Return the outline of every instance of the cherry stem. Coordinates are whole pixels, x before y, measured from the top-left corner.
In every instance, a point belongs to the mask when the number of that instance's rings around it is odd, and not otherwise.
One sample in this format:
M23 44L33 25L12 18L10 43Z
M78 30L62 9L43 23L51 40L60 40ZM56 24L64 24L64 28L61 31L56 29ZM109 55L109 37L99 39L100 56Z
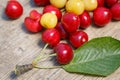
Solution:
M34 59L32 63L34 65L38 65L36 64L40 61L41 57L43 54L48 45L47 43L41 51L39 55Z
M61 12L65 12L66 10L67 9L63 8L62 7Z
M47 55L41 58L43 58L43 61L50 57L56 56L56 53L48 55Z
M34 68L41 69L50 69L61 68L63 66L55 66L47 67L37 66L38 65L34 66Z

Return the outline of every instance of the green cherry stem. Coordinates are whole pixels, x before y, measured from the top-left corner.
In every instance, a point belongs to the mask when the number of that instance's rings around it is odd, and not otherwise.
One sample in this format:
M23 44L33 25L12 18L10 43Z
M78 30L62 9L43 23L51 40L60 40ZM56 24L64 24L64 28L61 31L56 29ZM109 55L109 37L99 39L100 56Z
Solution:
M45 52L44 51L48 45L49 44L46 44L38 56L39 57L37 57L33 60L32 64L18 65L16 65L15 70L14 70L16 75L19 75L24 73L28 71L34 69L32 68L43 69L51 69L60 68L63 66L54 66L48 67L38 66L38 62L42 60L42 61L45 60L50 57L56 56L56 53L45 55L47 56L43 56L41 55Z
M42 56L42 61L43 61L50 57L56 56L56 53L48 55L47 55L43 57Z
M41 69L50 69L61 68L63 66L50 66L46 67L42 66L34 65L34 68ZM41 58L41 59L45 60L50 57L56 56L56 53L48 55L47 55Z
M34 59L32 63L33 65L37 65L37 64L40 60L44 52L48 45L49 44L46 44L38 56Z
M53 69L58 68L62 68L62 66L53 66L49 67L51 66L47 67L44 67L35 65L34 68L41 69Z

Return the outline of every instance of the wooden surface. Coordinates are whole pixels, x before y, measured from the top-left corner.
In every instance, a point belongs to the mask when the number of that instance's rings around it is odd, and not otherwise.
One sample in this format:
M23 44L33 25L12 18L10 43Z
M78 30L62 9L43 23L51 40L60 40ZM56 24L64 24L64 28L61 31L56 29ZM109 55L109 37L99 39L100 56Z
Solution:
M19 0L19 2L23 5L24 11L23 15L18 19L14 20L12 20L8 19L4 13L4 9L7 2L7 0L1 0L0 3L0 80L120 80L120 68L117 70L112 74L107 77L100 77L87 75L79 74L72 74L67 72L62 69L43 69L37 70L39 69L34 69L18 77L16 77L12 71L13 71L16 64L22 64L31 63L31 62L39 53L45 44L41 42L41 33L39 33L33 34L28 32L25 28L23 22L25 17L29 15L29 12L33 9L35 9L39 11L40 12L42 12L42 8L34 6L33 2L29 0ZM90 39L97 37L104 36L111 36L115 38L120 40L120 21L113 21L103 28L97 28L92 25L88 28L85 30L88 34ZM53 65L54 61L55 63L54 59L49 59L43 63L41 63L41 65L48 66ZM46 51L47 54L52 53L52 49L47 48Z

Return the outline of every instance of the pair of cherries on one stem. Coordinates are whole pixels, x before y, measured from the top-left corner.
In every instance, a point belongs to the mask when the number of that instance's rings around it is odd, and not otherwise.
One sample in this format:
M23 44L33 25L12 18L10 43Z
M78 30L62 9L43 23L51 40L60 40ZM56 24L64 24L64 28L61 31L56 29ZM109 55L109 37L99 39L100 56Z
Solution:
M41 67L36 66L37 64L41 59L41 58L45 60L47 58L51 56L56 56L58 63L63 64L63 65L66 64L71 63L69 62L73 59L74 53L70 45L66 43L60 43L60 34L58 30L54 28L50 29L46 29L42 34L42 42L43 40L46 44L47 43L44 47L41 52L37 57L37 58L34 59L32 63L35 67L39 68ZM73 45L73 46L77 47L76 48L80 46L85 42L87 42L84 40L88 40L88 37L86 33L85 35L85 32L79 30L79 31L74 32L70 37L70 40ZM55 54L46 55L45 57L42 56L45 50L48 45L51 45L49 46L54 47ZM79 43L81 44L77 44L77 42ZM81 36L81 40L80 38ZM74 45L78 45L76 46Z
M60 41L60 35L58 31L54 28L53 29L49 29L45 30L42 34L42 40L46 43L47 43L44 47L41 52L37 57L34 61L33 59L33 63L32 63L35 67L40 60L42 59L40 58L48 58L50 56L56 56L58 63L62 64L66 64L70 62L73 58L73 51L71 47L66 43L59 43ZM44 52L44 51L49 44L51 47L54 47L55 53L56 54L47 55L44 57L42 56Z

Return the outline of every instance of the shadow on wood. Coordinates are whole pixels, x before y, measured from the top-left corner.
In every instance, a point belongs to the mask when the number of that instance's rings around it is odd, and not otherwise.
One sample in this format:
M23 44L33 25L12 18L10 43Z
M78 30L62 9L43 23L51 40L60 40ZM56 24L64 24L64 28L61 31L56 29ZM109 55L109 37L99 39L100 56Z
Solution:
M2 12L1 18L4 20L10 21L12 19L9 19L5 13L5 8L3 8L1 14Z
M17 76L18 77L13 70L10 74L9 78L11 79L9 80L17 80Z

